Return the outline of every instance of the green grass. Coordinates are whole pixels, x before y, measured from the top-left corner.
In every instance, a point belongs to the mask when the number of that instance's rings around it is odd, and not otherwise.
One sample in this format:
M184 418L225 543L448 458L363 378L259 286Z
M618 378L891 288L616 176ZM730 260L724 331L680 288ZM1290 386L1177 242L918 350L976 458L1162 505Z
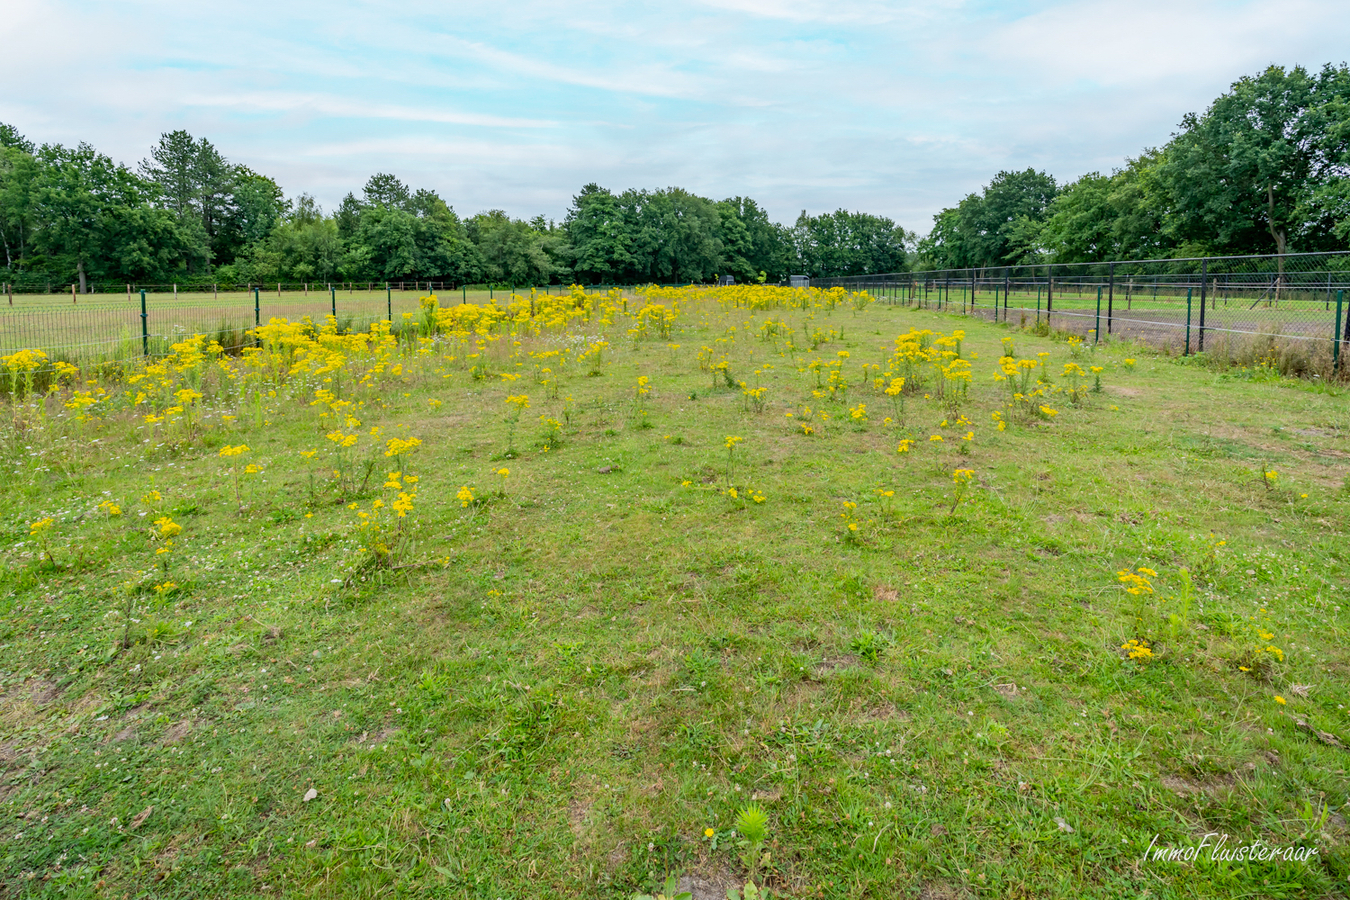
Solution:
M1020 357L1047 351L1055 378L1071 352L1064 342L946 315L884 306L814 313L813 327L844 332L812 353L755 338L767 315L802 333L803 312L727 310L691 302L670 340L632 345L618 316L598 376L576 362L562 370L557 400L530 378L478 381L434 355L404 359L402 375L346 391L363 426L422 440L407 469L421 478L408 541L385 568L370 567L347 502L305 450L333 453L310 387L260 398L222 384L206 391L209 427L194 443L165 437L125 411L79 425L53 404L42 421L20 407L3 430L6 567L0 587L0 896L626 897L682 874L718 898L747 875L732 824L753 797L769 815L765 882L782 897L1330 897L1350 886L1346 815L1350 736L1346 396L1332 387L1208 371L1117 343L1082 352L1104 381L1079 407L1055 394L1052 420L1013 415L993 374L1002 337L1013 336ZM964 329L974 374L964 425L923 393L908 396L904 424L884 425L891 400L860 385L839 401L813 397L807 361L845 351L851 381L909 328ZM1148 844L1194 844L1207 832L1320 849L1311 863L1142 862ZM768 387L762 414L695 362L702 345L726 355L733 377ZM183 526L168 574L159 573L145 523L165 513ZM245 442L264 473L244 480L241 512L220 447ZM1127 595L1116 572L1153 567L1153 596ZM530 394L508 454L507 395ZM808 438L794 423L804 404L831 417ZM128 630L126 582L179 584L178 589L136 592ZM953 469L973 469L973 482L953 513ZM52 515L48 564L28 524ZM1155 658L1129 661L1120 646L1144 638ZM389 461L379 457L374 481L357 501L368 510ZM561 442L546 444L540 413L562 422ZM856 502L857 538L845 528L845 501ZM1182 603L1184 567L1196 583L1189 611ZM524 341L523 352L567 343L561 338ZM634 398L638 375L651 378L641 410ZM507 339L490 349L508 372ZM153 512L137 497L160 490Z

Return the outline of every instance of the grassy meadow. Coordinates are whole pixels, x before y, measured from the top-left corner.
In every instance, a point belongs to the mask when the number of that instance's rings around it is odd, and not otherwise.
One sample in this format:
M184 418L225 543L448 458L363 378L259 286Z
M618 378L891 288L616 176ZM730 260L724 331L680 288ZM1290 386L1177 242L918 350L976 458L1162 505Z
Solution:
M755 882L774 898L1335 897L1350 891L1350 610L1347 603L1350 408L1343 389L1102 343L831 292L741 287L596 294L422 308L415 321L348 336L274 321L240 357L188 339L151 366L63 369L51 393L30 390L36 358L6 357L0 427L5 565L0 593L0 897L236 897L621 898L659 890L669 876L700 900ZM1210 833L1317 852L1305 861L1154 860L1149 846L1195 847ZM764 842L748 846L747 807L767 817Z

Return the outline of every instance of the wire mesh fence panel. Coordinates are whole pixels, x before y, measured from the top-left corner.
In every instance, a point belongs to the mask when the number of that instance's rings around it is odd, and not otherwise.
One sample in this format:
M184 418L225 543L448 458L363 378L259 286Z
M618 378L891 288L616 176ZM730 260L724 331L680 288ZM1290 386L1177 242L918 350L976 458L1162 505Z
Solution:
M8 294L0 308L0 357L25 349L42 349L50 358L81 362L123 358L165 352L170 344L199 333L218 341L228 351L253 343L245 332L276 317L298 322L308 319L321 328L334 313L339 328L365 330L373 323L393 317L394 323L405 321L403 313L416 318L424 291L386 291L382 286L368 290L330 291L325 286L277 285L264 289L176 289L172 286L157 286L144 290L144 321L141 289L118 293L62 294Z
M915 272L814 280L815 286L874 290L883 299L961 315L1073 334L1085 340L1132 339L1175 354L1206 353L1210 358L1241 366L1272 368L1289 375L1324 378L1350 371L1343 357L1350 345L1350 252L1065 264L1047 264Z
M398 328L421 321L422 299L433 294L442 307L465 303L505 305L511 301L512 290L491 285L464 285L410 280L402 282L286 283L241 287L210 284L184 285L92 285L89 294L42 286L23 294L4 284L0 306L0 358L24 350L41 350L51 359L81 364L167 354L173 344L198 333L218 342L228 353L256 343L248 331L274 318L326 327L330 317L339 332L364 331L383 320ZM541 294L566 294L570 286L552 285L539 288L520 287L514 293L527 301L533 290Z
M69 295L29 295L13 294L11 303L0 306L0 357L25 349L40 349L54 358L119 358L126 355L140 355L139 299L134 307L123 295L80 295L73 301Z

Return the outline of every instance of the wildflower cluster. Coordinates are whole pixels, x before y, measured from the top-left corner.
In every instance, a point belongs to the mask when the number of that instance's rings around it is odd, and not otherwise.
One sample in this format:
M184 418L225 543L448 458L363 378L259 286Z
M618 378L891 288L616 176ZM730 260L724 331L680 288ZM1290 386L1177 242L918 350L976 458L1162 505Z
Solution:
M1125 651L1128 659L1139 661L1147 661L1153 657L1153 651L1146 641L1141 641L1137 639L1131 639L1121 646L1121 650Z
M1127 593L1137 596L1155 593L1150 579L1158 577L1158 573L1153 569L1145 567L1140 567L1134 573L1127 570L1120 570L1117 574L1119 582L1123 584Z

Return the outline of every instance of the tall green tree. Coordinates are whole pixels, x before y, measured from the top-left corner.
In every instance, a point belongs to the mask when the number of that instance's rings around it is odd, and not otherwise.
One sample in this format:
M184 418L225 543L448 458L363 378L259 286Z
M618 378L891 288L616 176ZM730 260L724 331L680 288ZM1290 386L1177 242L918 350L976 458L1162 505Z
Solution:
M220 269L217 274L222 281L237 283L259 283L271 281L284 281L322 284L338 280L344 255L343 243L339 235L336 219L325 216L321 208L309 194L303 194L292 203L290 211L276 223L265 239L249 244L234 262Z
M434 191L419 189L409 198L408 207L415 217L416 277L462 283L476 281L482 277L483 259L478 249L469 236L466 226L451 207Z
M1176 239L1219 253L1247 253L1329 249L1337 245L1335 212L1318 199L1327 197L1328 187L1346 176L1344 116L1350 96L1350 69L1328 65L1314 75L1298 65L1289 70L1273 65L1258 76L1241 78L1202 115L1189 114L1158 165L1158 176L1170 195L1171 206L1165 227Z
M957 268L999 266L1028 261L1034 254L1035 226L1044 219L1049 205L1058 192L1055 178L1029 168L1021 172L1001 171L980 194L970 194L954 208L945 209L935 216L935 226L923 245L923 252L938 268Z
M1169 255L1176 244L1164 231L1163 224L1168 211L1167 193L1157 184L1156 167L1161 154L1157 151L1147 151L1108 177L1093 172L1064 187L1051 203L1044 219L1025 239L1024 244L1056 262L1092 262L1109 260L1156 258Z
M630 224L622 214L617 197L593 182L584 186L574 198L564 219L563 226L572 250L575 277L587 283L610 282L617 280L632 267Z
M13 274L24 268L30 248L33 223L32 219L33 191L39 168L33 155L34 146L11 126L0 122L0 243L3 247L5 269Z
M142 176L158 188L161 204L174 213L181 233L188 239L182 261L189 275L201 275L209 269L213 256L207 222L209 217L203 206L203 177L209 177L215 182L217 174L214 148L208 144L206 149L184 129L162 134L158 143L151 149L149 157L140 163L139 169ZM203 167L203 152L207 158Z
M340 236L345 240L350 240L354 239L359 228L362 213L365 207L350 191L340 203L334 215Z
M229 264L248 246L263 239L280 220L285 208L280 188L275 182L245 167L232 164L206 139L196 139L186 131L178 130L163 135L140 166L141 175L158 187L161 204L175 213L181 230L191 241L183 261L190 274L205 274L211 266Z
M1332 222L1332 231L1342 247L1350 247L1350 98L1346 98L1343 92L1337 91L1325 104L1325 114L1329 124L1323 142L1323 148L1334 167L1325 182L1314 188L1309 203L1314 215L1324 221Z
M917 238L887 218L840 209L832 213L809 217L804 210L793 227L799 274L807 274L813 277L835 277L904 271L908 265L909 250Z
M349 278L380 281L429 279L463 283L481 277L482 259L464 223L437 193L424 189L413 191L395 176L381 172L367 180L360 200L350 193L343 200L334 218L336 229L344 244L342 271Z
M550 280L554 283L566 283L571 281L573 277L572 265L575 255L568 233L563 224L548 220L540 214L529 220L529 225L540 237L540 245L548 259L551 269Z
M721 272L724 264L724 246L721 239L721 217L714 203L680 188L674 187L655 191L628 190L618 197L619 212L629 232L631 262L618 279L629 282L705 282Z
M233 217L236 203L235 190L238 184L238 170L226 160L210 142L203 138L198 141L194 169L197 191L197 208L210 253L210 262L227 259L228 247L226 240L228 222Z
M484 276L491 281L522 286L548 284L553 274L553 264L543 247L543 235L527 222L512 219L499 209L472 216L467 223L468 234L481 255Z
M375 280L395 280L417 273L417 255L415 217L405 210L377 205L363 211L359 227L353 243L353 255L348 259L356 261L356 266L349 265L350 274L371 276Z
M377 173L368 180L363 190L365 205L371 207L382 207L386 209L406 209L411 199L411 193L408 187L394 175L383 173Z
M52 258L51 270L60 273L62 268L76 277L81 292L87 292L90 277L131 281L158 280L170 274L188 243L172 212L151 206L154 189L131 172L84 143L73 149L55 145L43 146L37 156L39 171L33 191L34 245Z
M739 196L721 201L717 204L722 226L722 239L726 261L723 266L725 271L746 282L757 282L761 279L779 281L789 275L795 255L791 235L788 230L770 220L766 212L752 198Z
M232 261L244 252L246 248L265 240L282 221L287 213L289 206L279 185L269 177L257 173L243 166L233 167L229 196L230 201L225 210L225 219L221 226L217 239L218 253L217 260Z

